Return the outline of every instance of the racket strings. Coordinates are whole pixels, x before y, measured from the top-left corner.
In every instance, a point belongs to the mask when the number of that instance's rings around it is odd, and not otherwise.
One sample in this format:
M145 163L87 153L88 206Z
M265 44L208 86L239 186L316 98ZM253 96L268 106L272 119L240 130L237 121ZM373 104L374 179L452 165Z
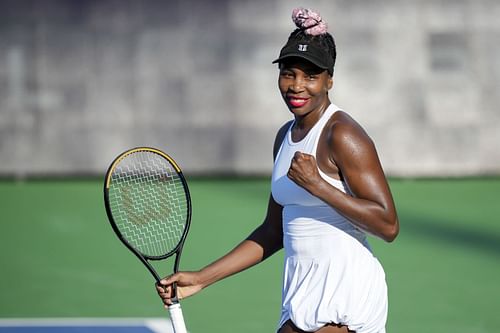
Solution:
M174 250L180 242L186 226L188 209L186 195L183 183L177 172L168 160L152 152L140 151L127 156L118 163L112 173L109 191L110 206L117 226L124 238L133 246L146 256L162 256Z

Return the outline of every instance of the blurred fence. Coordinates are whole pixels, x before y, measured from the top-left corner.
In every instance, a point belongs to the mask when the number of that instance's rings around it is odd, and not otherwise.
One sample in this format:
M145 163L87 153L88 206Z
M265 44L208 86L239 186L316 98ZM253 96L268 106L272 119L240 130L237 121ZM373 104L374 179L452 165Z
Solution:
M227 0L124 1L0 0L0 174L20 177L34 175L102 174L114 155L130 147L145 145L158 147L172 154L189 173L264 174L272 168L272 144L277 128L290 117L276 89L277 69L271 63L293 28L290 15L293 6L307 6L319 10L336 38L338 51L333 100L362 123L376 143L384 167L389 175L410 176L500 174L500 27L500 2L494 0L462 1L335 0L309 1L261 0L257 1Z

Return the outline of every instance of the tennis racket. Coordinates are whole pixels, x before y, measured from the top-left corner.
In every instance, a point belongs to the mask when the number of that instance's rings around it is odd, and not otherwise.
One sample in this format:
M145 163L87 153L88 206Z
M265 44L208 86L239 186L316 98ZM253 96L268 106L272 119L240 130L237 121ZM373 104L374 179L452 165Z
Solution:
M160 277L151 264L150 260L163 260L175 255L173 271L177 273L183 245L189 229L191 216L191 202L187 183L180 168L172 158L160 150L146 147L141 147L128 150L119 155L111 164L106 173L104 188L104 198L107 215L113 229L125 246L135 254L159 283ZM173 284L173 304L168 307L173 327L175 333L187 333L180 304L177 295L176 285Z

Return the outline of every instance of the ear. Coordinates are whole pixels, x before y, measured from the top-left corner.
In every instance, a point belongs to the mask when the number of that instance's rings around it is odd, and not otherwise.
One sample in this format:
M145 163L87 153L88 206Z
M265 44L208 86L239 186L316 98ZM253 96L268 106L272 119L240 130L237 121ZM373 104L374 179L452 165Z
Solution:
M333 86L334 80L333 82L333 77L329 75L328 81L327 82L327 86L328 90L331 90Z

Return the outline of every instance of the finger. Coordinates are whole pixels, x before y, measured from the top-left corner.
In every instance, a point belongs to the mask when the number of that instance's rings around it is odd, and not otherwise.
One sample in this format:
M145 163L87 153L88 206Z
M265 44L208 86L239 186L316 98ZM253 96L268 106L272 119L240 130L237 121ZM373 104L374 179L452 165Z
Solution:
M290 171L297 169L300 165L300 163L301 157L298 157L294 156L291 161L290 165L289 170Z
M162 286L164 287L157 288L158 293L169 293L170 291L170 287L168 286Z
M172 297L170 296L171 292L171 287L169 286L163 286L157 285L156 288L158 294L161 298Z
M172 298L172 294L169 289L169 291L162 293L158 293L159 296L163 301L168 300Z
M162 299L162 302L165 308L169 308L167 307L169 306L174 303L169 299Z
M313 155L305 153L301 151L297 151L294 153L294 157L300 158L303 157L312 157Z
M293 159L296 160L297 160L303 157L304 154L302 152L298 151L297 150L294 154L294 155Z
M168 282L168 278L163 278L165 279L161 279L158 283L158 285L165 286L169 284Z
M170 285L176 282L180 279L180 274L178 273L171 275L161 280L160 283L163 285Z
M161 284L161 281L159 281L155 284L156 290L160 291L159 292L164 290L166 286L166 284L165 286L162 282Z

